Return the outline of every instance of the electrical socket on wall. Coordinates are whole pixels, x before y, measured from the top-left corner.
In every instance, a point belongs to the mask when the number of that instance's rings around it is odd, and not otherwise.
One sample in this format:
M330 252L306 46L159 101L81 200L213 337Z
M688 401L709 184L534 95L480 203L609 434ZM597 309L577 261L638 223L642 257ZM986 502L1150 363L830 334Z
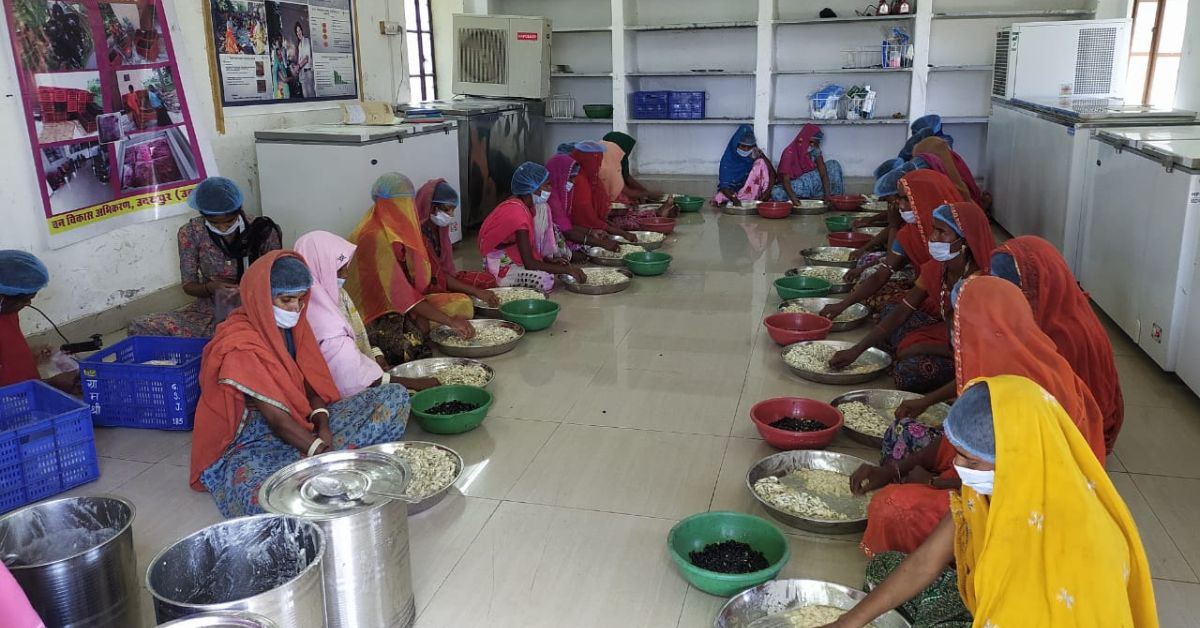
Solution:
M400 34L403 30L403 26L400 22L383 21L379 22L380 33L383 35L395 36Z

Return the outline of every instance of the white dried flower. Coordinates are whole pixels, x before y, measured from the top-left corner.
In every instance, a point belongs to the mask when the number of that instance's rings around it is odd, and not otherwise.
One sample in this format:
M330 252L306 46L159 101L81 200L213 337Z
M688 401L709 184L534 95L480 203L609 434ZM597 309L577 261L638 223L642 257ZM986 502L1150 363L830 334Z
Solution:
M617 285L629 282L630 278L626 275L616 270L602 269L594 269L586 272L586 285L603 286Z
M846 262L850 261L850 256L851 250L843 248L836 248L838 249L817 251L807 257L813 260L829 262Z
M466 365L459 365L455 364L437 370L434 375L441 385L466 385L480 387L485 386L489 380L488 372L483 367L474 364Z
M518 332L507 327L497 325L476 329L476 335L469 340L455 334L448 335L441 341L443 345L454 347L483 347L501 345L516 340L519 336Z
M514 301L531 299L536 300L545 300L546 296L542 293L535 290L524 288L509 288L511 289L500 290L495 292L501 306Z
M834 370L829 365L830 360L838 350L833 346L820 343L810 343L791 348L784 356L785 361L794 368L812 373L835 374L864 374L880 370L878 365L867 360L865 354L858 357L855 361L845 368L840 370Z
M433 494L449 486L454 480L456 470L456 460L450 453L438 447L421 447L409 446L398 450L394 453L406 462L412 472L411 480L405 492L406 496L420 499Z

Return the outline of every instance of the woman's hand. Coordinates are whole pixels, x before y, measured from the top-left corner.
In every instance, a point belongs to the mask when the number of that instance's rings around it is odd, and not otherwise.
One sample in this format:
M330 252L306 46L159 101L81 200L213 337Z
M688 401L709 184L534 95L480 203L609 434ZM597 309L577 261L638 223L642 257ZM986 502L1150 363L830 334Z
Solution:
M375 361L378 366L385 372L389 371L392 367L387 361L384 356L380 355L375 357Z
M860 466L850 477L850 491L855 495L862 495L889 485L897 476L896 469L866 464Z
M594 244L608 251L613 252L618 252L621 244L609 237L606 234L595 239ZM588 242L592 242L590 238Z
M572 265L569 265L565 271L565 273L573 277L579 284L585 283L587 278L586 275L580 267Z
M441 385L440 381L432 377L426 377L422 378L394 378L392 382L401 384L411 391L420 391L439 386Z
M472 339L475 335L475 330L468 319L458 317L454 317L447 325L459 336L465 339Z
M857 262L861 257L868 252L864 249L855 249L849 253L849 261L853 262Z
M843 313L846 308L842 303L835 303L825 306L819 313L819 315L828 319L832 320Z
M851 365L862 354L863 350L856 347L851 348L839 351L833 355L829 363L830 367L835 370L841 370Z
M904 477L904 484L922 484L929 485L937 477L922 466L916 466Z
M914 419L924 413L930 407L929 403L925 401L925 396L920 398L907 400L901 403L895 410L895 416L897 419L908 418Z
M852 283L857 282L866 268L864 267L857 267L847 271L844 276L844 281L847 283Z
M500 304L497 296L491 290L483 289L477 289L473 296L488 304L489 308L498 308Z

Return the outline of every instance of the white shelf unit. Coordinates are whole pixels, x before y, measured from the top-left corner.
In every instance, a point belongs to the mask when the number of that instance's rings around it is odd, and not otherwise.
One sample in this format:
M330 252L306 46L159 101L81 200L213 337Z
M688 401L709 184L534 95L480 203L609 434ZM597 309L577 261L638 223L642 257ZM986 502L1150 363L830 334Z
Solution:
M955 148L977 172L982 172L990 99L994 38L997 28L1018 22L1092 18L1099 0L914 0L914 15L856 16L866 3L861 0L827 0L818 6L804 0L758 0L749 2L636 0L476 0L477 13L545 15L553 20L553 63L570 65L571 73L552 72L552 92L569 94L576 99L576 116L567 120L548 120L546 151L563 141L598 137L609 130L630 131L640 140L633 157L634 169L642 173L715 175L721 154L735 125L753 124L761 146L776 159L801 126L810 121L825 128L825 155L841 162L847 177L867 177L882 160L895 155L907 135L909 121L930 111L942 115L947 132L955 137ZM809 120L808 95L830 81L846 87L869 84L878 94L873 120ZM633 120L631 94L651 90L706 91L706 120ZM845 48L877 45L891 28L903 28L912 38L916 52L912 69L865 68L842 69ZM613 103L613 120L584 119L582 104ZM839 15L835 18L819 18L815 14L826 5ZM718 68L724 72L694 72Z

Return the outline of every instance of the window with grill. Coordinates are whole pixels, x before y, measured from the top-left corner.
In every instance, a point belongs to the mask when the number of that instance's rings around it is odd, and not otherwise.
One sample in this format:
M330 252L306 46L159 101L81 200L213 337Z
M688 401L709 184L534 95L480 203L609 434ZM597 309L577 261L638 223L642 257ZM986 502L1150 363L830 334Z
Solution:
M1184 28L1186 20L1187 0L1134 0L1133 27L1126 91L1126 102L1169 106L1173 105L1184 38Z
M405 8L405 20L407 53L411 96L413 100L432 100L437 98L436 85L436 74L434 58L432 19L430 5L430 0L404 0Z

